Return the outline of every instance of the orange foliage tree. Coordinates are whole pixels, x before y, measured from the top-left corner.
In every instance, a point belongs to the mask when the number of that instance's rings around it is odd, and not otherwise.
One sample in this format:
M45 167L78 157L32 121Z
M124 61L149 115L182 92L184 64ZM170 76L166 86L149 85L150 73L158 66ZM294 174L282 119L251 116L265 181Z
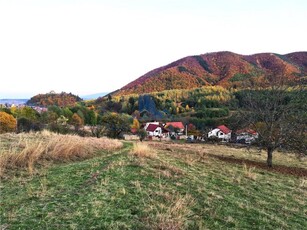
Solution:
M83 126L84 122L82 118L76 113L74 113L71 119L71 124L74 125L76 131Z
M11 115L5 112L0 112L0 133L12 132L15 131L17 123L15 118Z

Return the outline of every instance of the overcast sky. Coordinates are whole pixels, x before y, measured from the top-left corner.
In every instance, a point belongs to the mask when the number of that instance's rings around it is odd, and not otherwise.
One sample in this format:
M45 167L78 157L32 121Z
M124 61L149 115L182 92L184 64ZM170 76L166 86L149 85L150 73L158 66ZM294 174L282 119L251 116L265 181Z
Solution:
M0 0L0 98L28 98L39 93L46 93L52 90L59 92L71 92L78 95L83 95L102 92L110 92L120 88L151 70L187 56L219 51L230 51L241 54L251 54L263 52L270 52L282 54L298 51L307 51L307 0L301 0L18 0Z

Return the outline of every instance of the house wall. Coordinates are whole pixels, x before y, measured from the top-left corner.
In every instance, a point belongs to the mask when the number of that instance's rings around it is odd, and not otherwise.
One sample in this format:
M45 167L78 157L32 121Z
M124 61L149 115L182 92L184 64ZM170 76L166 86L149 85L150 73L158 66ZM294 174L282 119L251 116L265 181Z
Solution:
M217 133L221 130L217 129L214 129L208 133L208 137L214 136L218 136Z
M155 131L151 132L152 131L147 131L148 136L158 136L162 135L162 131L161 127L157 127Z
M226 141L229 141L231 138L231 133L225 134L221 131L219 130L221 129L214 129L208 133L208 137L215 136Z

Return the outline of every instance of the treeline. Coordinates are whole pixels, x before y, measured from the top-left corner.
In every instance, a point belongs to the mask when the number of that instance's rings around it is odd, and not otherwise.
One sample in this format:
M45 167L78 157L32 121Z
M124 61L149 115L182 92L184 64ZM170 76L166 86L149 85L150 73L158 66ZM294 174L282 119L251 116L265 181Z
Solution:
M234 93L238 91L234 89L228 89L218 86L208 86L199 88L187 90L169 90L148 94L141 95L133 94L122 96L115 96L109 95L92 102L89 105L94 107L101 113L108 111L127 114L135 117L142 122L157 120L162 121L174 121L172 120L182 121L186 124L191 123L201 130L206 126L212 127L224 121L223 119L228 119L231 110L237 106L237 102Z
M10 127L14 127L14 119L16 119L17 126L14 130L21 132L46 128L59 133L75 132L81 135L93 135L98 137L103 134L113 137L120 137L123 132L130 130L134 118L141 124L150 121L159 121L163 122L172 121L181 121L186 125L190 125L196 130L204 134L210 129L223 124L234 130L240 128L244 128L242 123L238 119L238 111L245 110L247 95L251 100L262 98L269 100L277 100L270 98L270 89L248 90L226 89L219 86L208 86L189 90L171 90L142 95L133 94L125 96L115 96L109 95L93 101L83 101L76 103L72 106L60 106L56 105L48 106L48 110L43 112L38 112L30 107L16 108L2 108L0 111L4 112L12 117L3 116L5 121L9 121ZM282 103L292 106L306 114L306 90L299 93L294 89L289 88L285 93L284 101ZM90 130L84 131L84 126L90 127Z
M111 112L98 113L94 108L79 104L73 107L69 107L49 106L47 111L39 113L34 109L27 106L20 108L15 107L11 108L0 108L0 122L1 126L0 133L11 132L15 132L19 133L21 132L40 131L44 129L63 134L73 133L82 136L92 136L99 137L103 135L106 135L113 138L118 138L122 136L124 131L125 132L129 131L133 120L131 116L124 114L113 113Z

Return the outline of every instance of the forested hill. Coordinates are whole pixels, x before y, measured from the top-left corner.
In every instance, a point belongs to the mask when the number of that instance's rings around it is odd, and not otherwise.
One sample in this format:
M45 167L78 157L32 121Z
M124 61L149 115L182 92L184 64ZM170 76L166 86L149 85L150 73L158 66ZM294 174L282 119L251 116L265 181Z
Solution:
M27 105L46 106L54 105L62 107L67 106L73 106L78 102L82 100L79 96L74 95L71 93L67 93L63 92L58 94L54 92L49 92L51 93L43 94L39 94L33 97L26 103Z
M240 87L247 81L251 82L255 85L264 85L268 76L282 76L293 83L297 83L306 82L307 70L307 52L297 52L284 55L269 53L262 53L251 55L242 55L230 52L216 52L195 56L191 56L183 58L167 65L153 70L133 81L114 93L117 95L125 95L133 93L142 93L157 92L172 89L187 89L210 85L219 85L225 87Z

